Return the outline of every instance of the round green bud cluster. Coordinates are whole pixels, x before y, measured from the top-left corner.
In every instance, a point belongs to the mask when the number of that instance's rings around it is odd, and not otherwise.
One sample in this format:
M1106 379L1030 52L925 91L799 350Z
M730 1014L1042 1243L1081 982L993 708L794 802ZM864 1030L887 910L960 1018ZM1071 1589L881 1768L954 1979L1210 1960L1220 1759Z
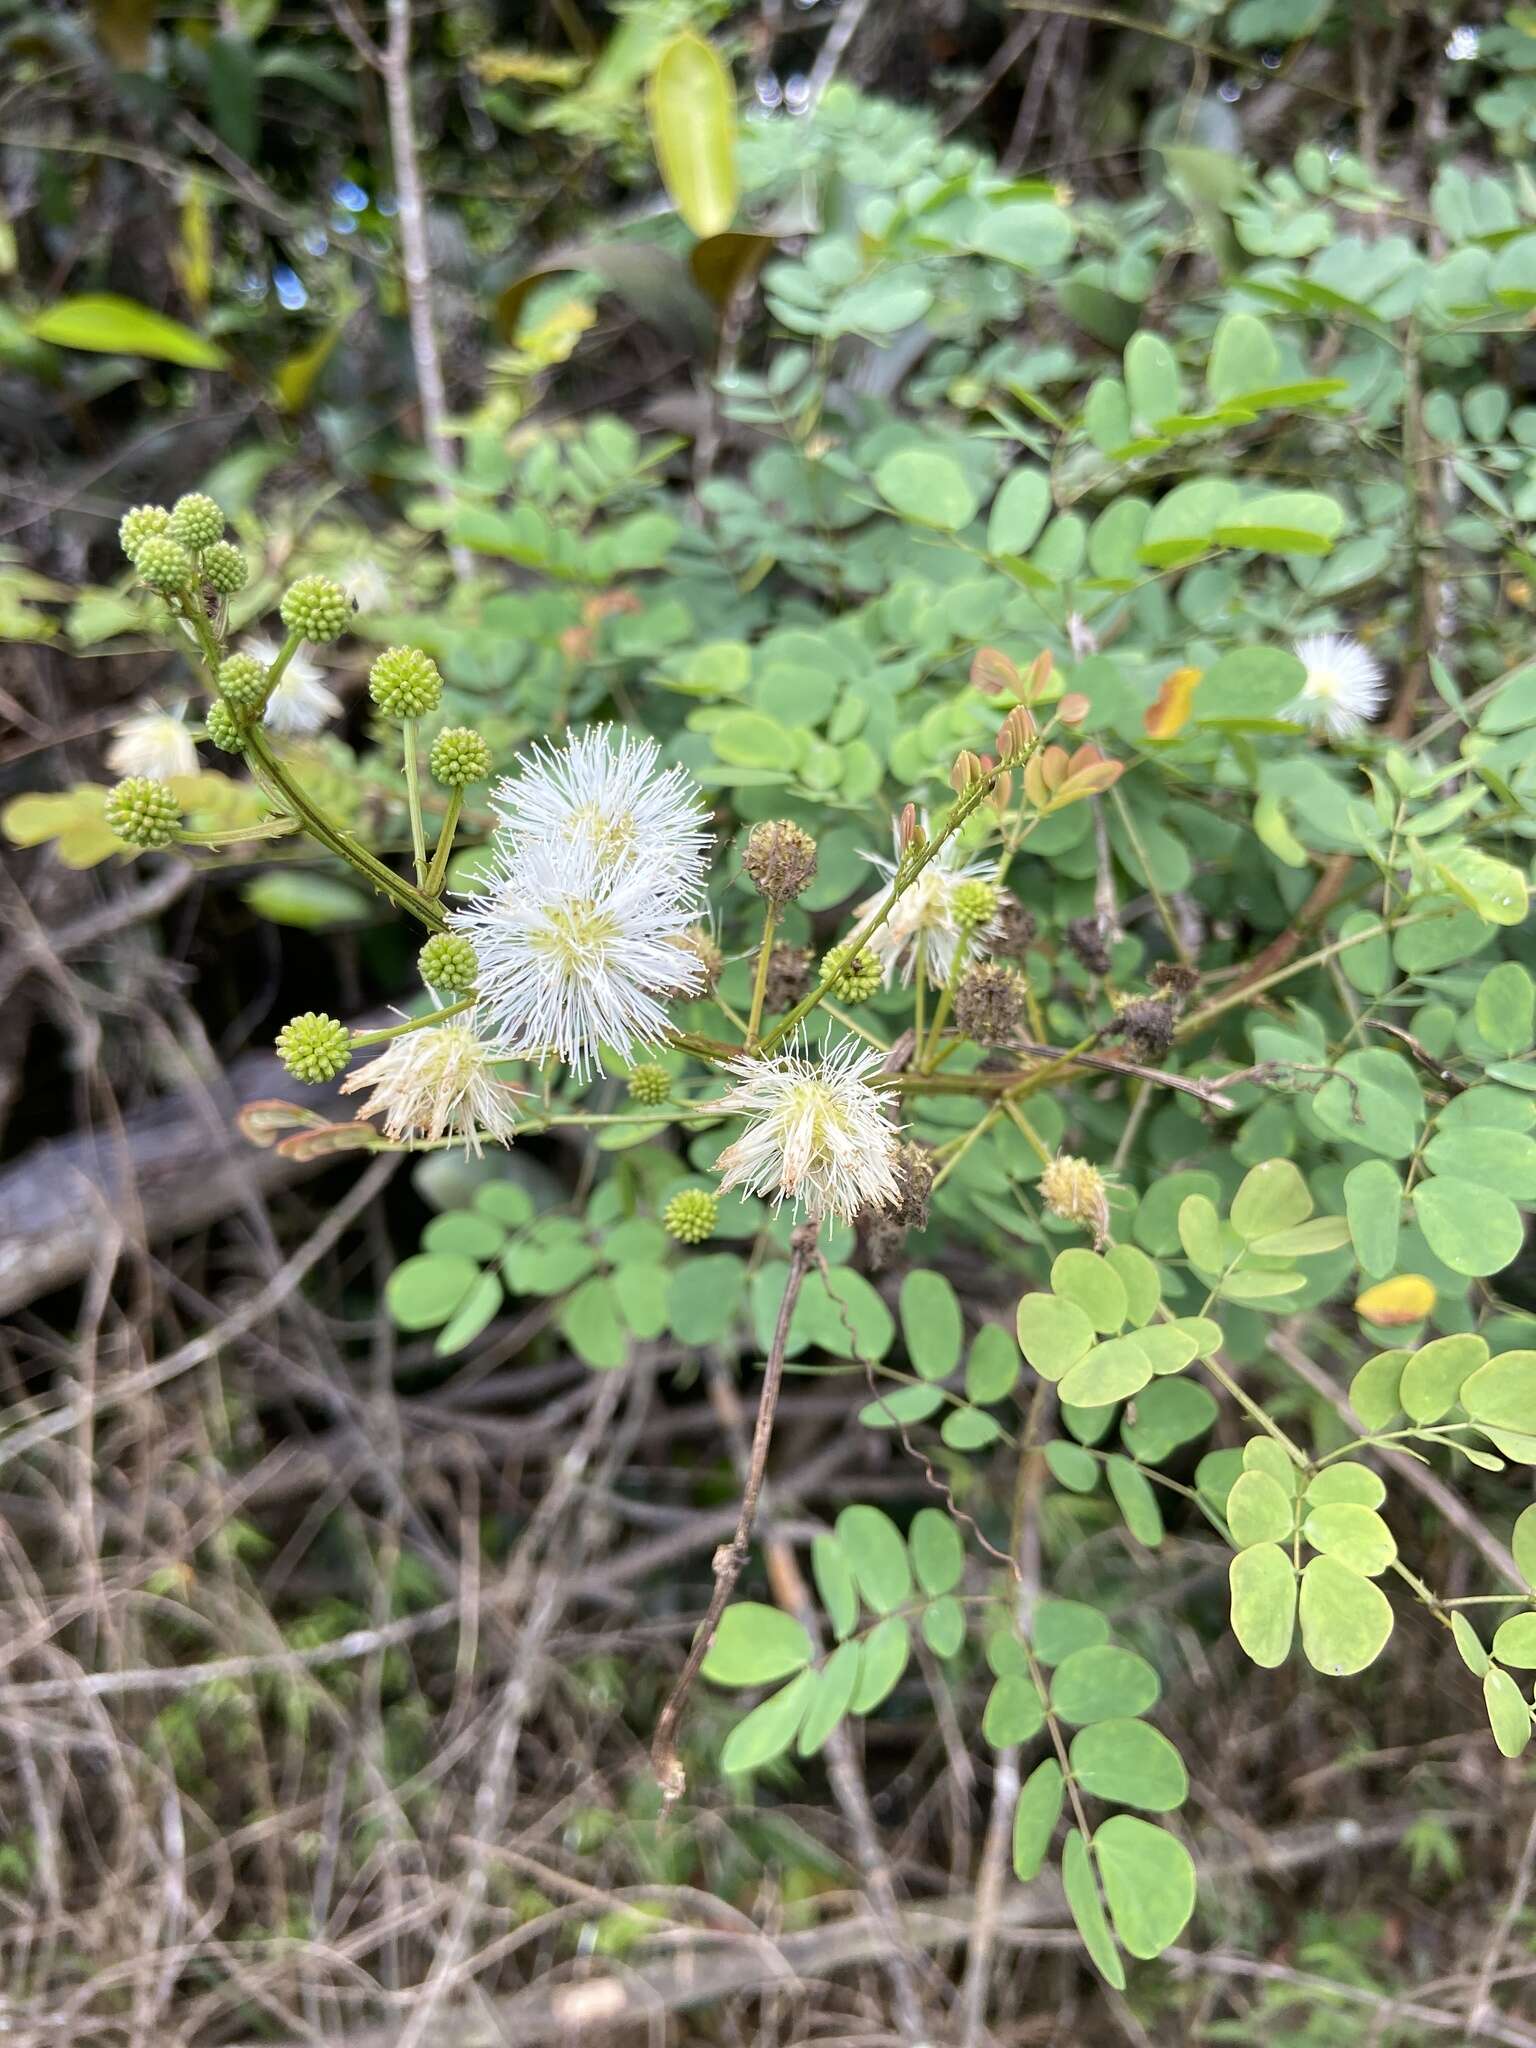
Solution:
M327 1014L310 1011L292 1018L276 1036L276 1049L284 1068L294 1079L307 1083L320 1083L335 1079L347 1067L351 1052L351 1034L346 1026Z
M196 576L195 564L186 549L165 534L147 537L140 546L134 562L140 578L150 588L167 595L184 591Z
M954 918L963 931L973 931L988 923L998 911L999 891L995 884L980 877L974 877L960 883L955 889L952 900Z
M242 550L228 541L220 540L204 551L201 565L204 578L221 595L234 594L243 588L249 580L250 570L248 561Z
M686 1244L697 1244L709 1238L715 1230L718 1206L716 1197L708 1191L688 1188L673 1196L666 1205L662 1217L663 1229L676 1241Z
M170 788L162 782L146 777L129 777L117 783L108 794L104 809L105 823L120 839L140 848L161 850L172 843L182 815L181 808Z
M654 1107L666 1101L671 1091L671 1078L666 1069L656 1064L642 1064L631 1068L627 1078L627 1088L630 1098L643 1106Z
M279 607L283 624L290 632L297 633L310 642L323 643L333 641L341 635L352 617L352 605L340 585L322 575L309 575L296 580L284 594Z
M853 1003L864 1002L876 993L884 980L880 966L872 954L851 945L844 945L831 949L825 956L822 965L822 980L831 982L835 994L845 1001Z
M458 933L442 932L431 937L418 954L418 968L424 982L438 992L455 998L468 994L474 986L479 970L478 954L470 941Z
M430 773L437 782L449 788L462 788L485 779L491 771L491 755L489 747L480 733L468 727L452 727L439 733L432 744L429 756Z
M244 746L247 727L230 704L222 700L217 700L209 706L205 720L205 729L208 740L219 750L231 754L241 752Z
M386 715L404 718L417 718L435 709L441 700L443 681L435 661L421 649L401 646L387 649L375 659L370 670L370 691L375 703Z
M170 524L170 514L164 506L146 504L131 509L122 516L119 528L119 538L122 551L130 562L137 564L140 552L148 539L165 537Z
M264 704L268 689L267 672L263 664L249 654L237 653L224 660L218 669L217 680L221 694L235 711L249 715L260 710Z
M204 493L189 493L179 498L171 509L168 527L169 535L191 551L199 552L211 547L223 538L225 527L224 515L215 501Z

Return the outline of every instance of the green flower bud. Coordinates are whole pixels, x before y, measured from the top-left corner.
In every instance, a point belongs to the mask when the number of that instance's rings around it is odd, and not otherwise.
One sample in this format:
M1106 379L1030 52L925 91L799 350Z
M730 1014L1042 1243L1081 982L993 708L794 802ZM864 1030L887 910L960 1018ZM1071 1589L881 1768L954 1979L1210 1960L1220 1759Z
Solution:
M275 1042L278 1055L288 1074L300 1082L319 1083L333 1080L347 1067L351 1054L351 1034L346 1026L327 1014L312 1011L293 1017L278 1034Z
M822 965L822 980L831 982L834 993L844 1001L856 1003L868 1000L882 985L883 975L879 964L871 953L846 944L830 950L824 957Z
M663 1211L662 1220L664 1231L680 1243L697 1244L711 1237L716 1225L718 1205L714 1194L701 1189L685 1189L671 1198Z
M182 592L194 581L196 570L192 557L181 545L166 535L147 537L139 547L135 562L140 579L151 588L167 596Z
M376 705L389 717L417 718L435 709L441 700L443 681L435 661L422 650L410 647L395 647L386 650L375 659L370 670L370 691Z
M234 710L247 716L260 711L265 702L268 690L267 672L263 664L248 654L238 653L221 662L217 675L220 692Z
M171 845L182 816L181 807L167 784L145 777L129 777L117 783L107 796L104 813L106 824L119 838L134 846L147 849L160 849Z
M311 642L323 643L337 640L351 620L353 608L345 593L337 583L321 575L309 575L299 579L288 588L280 602L280 616L285 627Z
M168 528L170 536L192 551L199 552L211 547L223 538L225 527L224 515L215 501L204 493L192 493L181 496L171 509Z
M974 931L988 923L997 912L1000 893L996 884L979 877L973 877L958 884L954 891L952 903L954 917L963 931Z
M470 941L459 933L443 932L430 937L418 955L418 968L424 982L438 993L456 999L469 993L475 984L479 969L478 955Z
M242 752L248 727L228 702L221 699L211 704L205 717L205 729L208 740L221 751L232 754Z
M205 579L222 595L234 594L243 588L249 579L250 571L248 560L242 550L228 541L220 540L206 550L202 558L202 572Z
M642 1106L653 1107L666 1101L671 1092L672 1082L667 1070L656 1064L642 1064L631 1068L627 1078L627 1088L630 1098Z
M131 509L122 516L119 528L120 545L124 554L130 562L137 564L140 551L147 540L166 536L170 522L170 512L162 506L145 504Z
M445 728L432 742L429 758L430 773L437 782L449 788L462 788L487 778L491 768L490 749L481 735L470 727Z

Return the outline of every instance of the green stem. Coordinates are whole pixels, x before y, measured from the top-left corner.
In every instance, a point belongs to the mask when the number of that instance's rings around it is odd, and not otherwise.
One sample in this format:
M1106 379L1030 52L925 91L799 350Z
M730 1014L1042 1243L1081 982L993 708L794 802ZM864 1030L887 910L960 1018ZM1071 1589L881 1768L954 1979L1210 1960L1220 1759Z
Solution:
M416 742L416 720L406 717L402 722L402 745L415 875L418 888L425 890L427 867L421 800L420 776Z
M1391 923L1384 921L1338 939L1328 945L1261 978L1214 1000L1183 1020L1176 1029L1175 1038L1181 1042L1205 1028L1214 1018L1239 1004L1251 1002L1268 989L1298 974L1323 964L1346 950L1413 925L1455 914L1453 909L1420 911Z
M351 1044L354 1052L404 1036L408 1033L433 1026L473 1008L476 1000L476 995L472 992L451 1005L432 1010L394 1026L380 1028L369 1032L353 1034Z
M1001 1106L1025 1138L1043 1165L1049 1166L1052 1162L1053 1155L1026 1116L1016 1103L1009 1098L1004 1098Z
M202 833L187 829L178 830L175 836L180 843L215 849L275 839L286 836L301 829L299 819L285 816L263 820L248 826L225 828Z
M447 865L463 804L463 789L453 788L450 793L435 849L423 883L424 894L434 899L442 894Z
M758 1050L760 1029L765 999L774 930L777 922L778 906L770 899L765 902L763 929L757 959L756 970L747 1027L746 1046L748 1051Z

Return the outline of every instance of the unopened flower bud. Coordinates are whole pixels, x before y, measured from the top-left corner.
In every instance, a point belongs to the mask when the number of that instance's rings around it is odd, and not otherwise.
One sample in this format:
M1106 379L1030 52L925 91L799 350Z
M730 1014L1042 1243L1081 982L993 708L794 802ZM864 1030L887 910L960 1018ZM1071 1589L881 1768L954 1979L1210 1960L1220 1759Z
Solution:
M765 983L764 1007L772 1015L792 1009L809 991L811 977L812 955L808 950L781 943L771 949Z
M1061 1220L1074 1223L1090 1231L1097 1242L1102 1242L1109 1230L1109 1213L1106 1183L1103 1174L1087 1160L1059 1153L1045 1168L1039 1179L1040 1193L1048 1211Z
M278 1032L275 1048L285 1069L294 1079L311 1084L331 1081L345 1070L351 1055L351 1034L346 1026L328 1014L311 1012L295 1016Z
M1067 946L1077 960L1088 972L1103 976L1110 972L1110 955L1096 915L1071 920L1066 926L1063 935Z
M205 720L205 729L208 740L221 751L232 754L241 752L245 744L247 725L243 723L237 711L225 699L218 699L209 706Z
M950 773L950 784L957 794L962 794L975 782L981 780L986 772L981 758L973 751L965 749L957 756Z
M851 1003L868 1001L879 989L883 980L882 969L872 954L850 943L829 950L823 958L821 972L822 980L831 984L833 991L840 1000Z
M429 758L430 773L438 783L449 788L463 788L486 779L491 769L490 748L480 733L468 727L452 727L438 734L432 743Z
M705 1241L713 1234L716 1225L718 1206L716 1197L706 1190L685 1189L672 1197L665 1206L662 1217L663 1229L679 1243L696 1244Z
M201 567L204 578L220 595L232 595L244 588L249 579L250 570L247 558L241 549L228 541L220 540L203 552Z
M224 515L215 501L204 493L190 493L178 498L170 512L167 530L171 537L193 552L200 552L211 547L223 538L225 527Z
M1034 720L1025 706L1017 705L1008 713L998 731L996 745L999 759L1004 762L1015 762L1023 759L1038 732Z
M146 777L128 777L119 782L109 791L104 808L105 822L118 838L141 849L163 849L173 842L182 814L180 805L167 784Z
M441 932L428 939L418 954L418 970L424 983L439 994L455 999L466 995L474 988L479 971L479 959L473 944L458 932Z
M1022 695L1026 703L1038 702L1050 684L1054 669L1053 656L1049 650L1043 650L1036 658L1024 678Z
M672 1079L665 1068L657 1064L642 1064L631 1068L627 1077L627 1091L632 1100L645 1107L655 1107L665 1102L671 1093Z
M984 961L970 968L960 981L953 1004L956 1028L982 1047L1007 1044L1016 1033L1024 1012L1025 982L1017 970L1000 962Z
M435 709L441 700L443 681L436 662L422 650L411 647L393 647L382 652L371 665L369 680L370 692L376 705L389 717L418 718Z
M814 878L817 867L817 845L809 833L789 820L759 822L749 833L743 863L760 896L776 906L797 898Z
M262 663L249 654L238 653L227 658L221 663L217 673L218 686L222 697L236 713L248 717L264 707L268 689L267 671Z
M340 585L322 575L309 575L296 580L283 595L279 610L284 627L312 643L326 643L338 638L352 618L353 606Z
M143 540L134 559L140 579L149 587L165 595L172 595L185 590L195 578L195 565L187 550L167 535L155 535Z
M898 853L902 855L922 847L926 839L915 804L909 801L904 806L899 816L896 836Z
M170 522L170 514L166 507L146 504L131 509L124 514L119 524L119 540L122 551L129 561L136 565L144 544L148 539L166 536Z

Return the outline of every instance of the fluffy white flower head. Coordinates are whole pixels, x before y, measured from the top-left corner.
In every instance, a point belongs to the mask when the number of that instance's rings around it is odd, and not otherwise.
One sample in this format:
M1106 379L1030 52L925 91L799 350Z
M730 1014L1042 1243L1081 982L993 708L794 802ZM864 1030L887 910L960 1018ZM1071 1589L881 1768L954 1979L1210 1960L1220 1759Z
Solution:
M342 711L341 701L327 685L321 668L300 650L294 654L267 700L263 722L275 732L290 735L310 735L323 729ZM248 637L240 650L269 668L279 651L277 644L262 636Z
M971 943L954 913L954 896L961 883L974 878L991 878L995 865L983 859L967 860L956 838L948 840L898 899L887 921L865 939L860 934L885 901L885 891L859 906L853 941L873 952L887 984L898 971L904 983L911 983L920 951L930 985L941 989L948 981L959 949ZM899 845L894 860L875 854L864 855L890 883L899 865ZM925 831L930 823L925 814L922 821Z
M1302 692L1286 714L1340 738L1358 734L1381 710L1387 691L1379 662L1360 642L1346 635L1326 633L1303 637L1295 642L1294 651L1307 672Z
M597 1069L599 1048L606 1044L622 1055L662 1042L670 1028L663 1000L696 992L704 983L702 962L685 937L699 909L700 890L683 891L651 873L647 864L606 867L591 845L572 842L521 843L500 832L492 842L493 865L465 906L450 913L449 923L472 941L479 959L477 1019L502 1056L541 1058L552 1051L584 1079Z
M462 1143L466 1152L480 1157L483 1140L509 1145L515 1131L517 1090L494 1075L493 1054L468 1023L453 1020L407 1033L389 1042L378 1056L349 1075L340 1088L344 1094L371 1087L373 1093L355 1112L359 1119L382 1115L385 1135L394 1141L411 1140Z
M815 1219L830 1215L849 1221L863 1209L888 1205L900 1197L894 1170L898 1136L868 1078L884 1059L880 1051L849 1038L813 1057L798 1036L779 1054L759 1059L744 1056L730 1063L736 1082L718 1104L720 1110L749 1118L745 1131L717 1159L722 1191L738 1186L777 1205L787 1199Z
M600 725L573 737L560 746L536 746L518 759L518 775L500 782L490 797L506 835L520 847L548 844L590 853L604 877L643 869L654 891L680 888L698 892L707 866L710 842L695 784L682 767L659 771L657 742Z
M147 702L115 726L106 753L107 766L116 777L147 777L160 782L196 773L198 765L195 743L183 719L183 706L171 711Z

